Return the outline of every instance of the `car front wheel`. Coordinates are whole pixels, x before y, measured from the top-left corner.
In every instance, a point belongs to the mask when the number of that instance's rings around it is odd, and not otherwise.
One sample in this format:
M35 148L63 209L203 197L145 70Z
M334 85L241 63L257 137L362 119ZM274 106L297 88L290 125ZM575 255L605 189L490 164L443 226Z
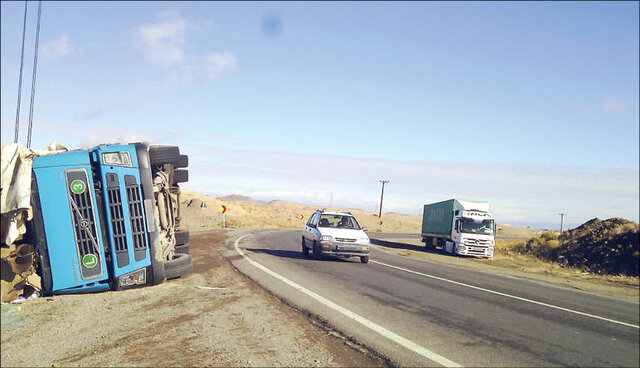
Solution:
M309 256L309 250L306 246L306 243L304 238L302 238L302 251L305 258L308 258Z
M368 263L369 259L369 256L361 256L360 259L361 263L365 264Z
M321 254L320 249L318 244L314 241L313 246L313 258L317 260L318 260L321 258Z

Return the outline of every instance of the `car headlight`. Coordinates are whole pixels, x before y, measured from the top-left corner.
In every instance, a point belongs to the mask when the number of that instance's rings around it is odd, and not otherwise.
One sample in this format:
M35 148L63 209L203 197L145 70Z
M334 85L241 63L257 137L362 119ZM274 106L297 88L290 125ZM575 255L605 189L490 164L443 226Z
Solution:
M322 236L321 237L321 241L326 241L330 242L335 240L334 239L333 236L328 235L324 235Z

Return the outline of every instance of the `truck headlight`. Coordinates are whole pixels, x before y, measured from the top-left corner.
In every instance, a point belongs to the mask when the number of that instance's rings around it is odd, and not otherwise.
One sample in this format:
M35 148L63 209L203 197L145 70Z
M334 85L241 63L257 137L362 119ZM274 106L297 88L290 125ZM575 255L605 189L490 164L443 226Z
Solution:
M367 244L371 242L370 241L369 238L360 238L359 241L359 243L363 244Z
M331 242L335 241L334 240L333 236L328 235L325 235L321 236L321 241Z
M119 277L119 287L124 288L133 286L138 285L142 285L146 284L146 268L145 268L123 275Z
M131 157L129 152L125 151L120 151L118 152L108 152L102 154L102 160L104 165L108 165L123 166L132 167Z

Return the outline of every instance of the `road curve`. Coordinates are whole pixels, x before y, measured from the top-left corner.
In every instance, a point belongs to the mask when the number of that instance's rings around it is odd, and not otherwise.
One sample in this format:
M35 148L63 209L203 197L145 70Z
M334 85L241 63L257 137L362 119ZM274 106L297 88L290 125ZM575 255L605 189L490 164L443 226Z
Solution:
M301 231L288 230L263 232L240 239L237 243L239 249L251 262L232 251L228 253L237 268L286 301L321 317L348 335L389 357L395 364L406 366L462 365L467 366L637 366L639 358L639 304L552 286L533 281L469 270L396 256L372 247L370 264L361 264L357 259L345 260L330 258L320 261L303 258L300 248Z

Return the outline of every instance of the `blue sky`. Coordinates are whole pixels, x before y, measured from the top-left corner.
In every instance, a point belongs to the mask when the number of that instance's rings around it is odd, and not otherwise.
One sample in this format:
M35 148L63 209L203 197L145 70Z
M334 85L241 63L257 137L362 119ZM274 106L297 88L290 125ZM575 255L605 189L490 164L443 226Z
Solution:
M504 222L557 223L559 212L567 212L567 222L578 223L596 217L620 216L638 221L639 203L639 66L638 2L533 3L407 2L288 3L132 2L44 2L43 7L32 147L44 147L53 140L72 148L107 142L142 140L178 145L191 156L191 180L184 188L217 195L237 193L264 199L295 200L320 205L353 206L373 210L378 206L380 179L389 179L384 210L418 214L423 203L456 197L491 200L498 219ZM13 140L24 2L1 2L1 110L2 144ZM21 127L27 126L37 2L29 4L22 104Z

